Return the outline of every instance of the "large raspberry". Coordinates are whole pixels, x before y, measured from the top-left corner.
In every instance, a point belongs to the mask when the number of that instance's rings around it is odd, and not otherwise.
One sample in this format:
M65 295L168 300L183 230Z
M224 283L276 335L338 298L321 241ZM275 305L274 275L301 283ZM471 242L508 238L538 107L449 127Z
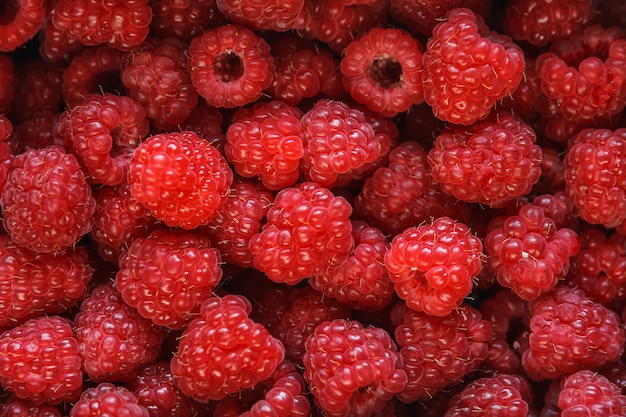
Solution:
M226 160L216 148L191 131L183 131L151 136L137 147L131 159L128 180L131 187L131 195L148 209L154 217L162 221L169 226L179 226L185 229L192 229L211 221L222 207L229 193L229 189L233 179L233 174Z
M482 266L482 244L479 238L475 237L467 226L448 217L438 217L430 223L408 228L393 238L390 249L386 252L384 260L395 289L400 298L406 301L408 307L435 316L445 316L458 307L472 290L474 278L478 276Z
M92 226L92 217L95 210L95 199L77 160L73 155L65 153L61 147L52 146L41 149L30 149L14 158L14 166L8 177L0 198L3 217L3 225L16 243L36 252L59 253L73 245L84 235L89 232Z
M122 386L117 386L108 382L102 382L96 386L89 388L83 392L79 399L73 406L69 413L69 417L93 417L95 412L97 416L113 416L136 417L150 417L148 410L142 405L139 404L136 396L126 388Z
M46 16L46 0L7 0L0 10L0 52L10 52L24 44L38 32L42 25Z
M178 347L171 361L171 370L177 384L181 391L199 401L219 400L230 394L249 388L270 377L284 358L284 348L280 342L271 336L265 328L248 317L252 307L249 300L242 296L229 294L221 298L211 297L203 302L200 312L200 316L191 321L180 338Z
M372 326L366 327L357 321L350 321L343 319L338 319L320 323L306 341L306 352L304 356L304 377L308 384L316 403L327 417L360 416L364 417L375 416L395 394L403 390L407 381L407 374L402 368L402 360L397 351L397 347L389 334L383 329Z
M445 20L437 24L427 44L423 57L424 66L423 83L425 101L431 106L436 117L451 123L468 125L486 117L496 103L514 91L522 79L524 67L524 55L521 49L506 36L489 31L482 17L466 8L456 8L447 13Z
M561 416L588 415L600 414L604 417L618 417L623 416L626 410L626 396L622 394L619 388L605 377L595 372L587 370L582 370L567 376L562 384L562 389L558 396L558 406L562 411Z

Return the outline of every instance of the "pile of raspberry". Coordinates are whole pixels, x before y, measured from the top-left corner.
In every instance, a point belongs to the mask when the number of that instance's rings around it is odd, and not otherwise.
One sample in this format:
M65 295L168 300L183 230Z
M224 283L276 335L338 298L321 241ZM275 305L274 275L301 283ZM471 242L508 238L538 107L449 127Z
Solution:
M626 6L619 0L0 0L0 417L560 417L626 417Z

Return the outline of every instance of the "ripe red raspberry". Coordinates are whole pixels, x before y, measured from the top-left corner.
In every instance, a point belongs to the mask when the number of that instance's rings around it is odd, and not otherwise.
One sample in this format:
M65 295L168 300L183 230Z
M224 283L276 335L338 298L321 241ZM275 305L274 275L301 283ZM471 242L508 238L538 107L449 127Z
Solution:
M428 160L434 180L440 184L442 191L466 202L476 202L492 207L501 207L516 198L528 194L541 175L541 148L536 143L536 136L531 127L515 116L503 114L495 118L477 123L469 127L450 125L436 137L433 148L428 152Z
M182 392L201 402L223 399L230 394L252 387L271 376L284 358L284 348L278 340L272 337L264 326L248 318L252 308L248 299L242 296L229 294L221 298L211 297L205 300L200 309L200 316L191 321L182 335L177 349L171 361L171 371L178 386Z
M326 99L319 99L312 108L304 114L300 121L300 127L304 144L304 151L301 163L301 168L307 181L315 182L324 187L344 186L355 180L361 179L362 174L368 171L379 158L389 152L390 140L388 134L376 132L365 116L363 112L341 101Z
M19 399L13 395L4 404L0 404L0 417L61 417L61 413L57 407L50 405L37 405L30 401Z
M410 109L414 104L418 104L424 101L422 82L422 56L424 49L422 44L411 36L408 31L400 29L375 27L348 45L344 51L340 67L343 78L344 89L359 103L364 104L369 109L386 117L393 117Z
M396 395L400 400L407 403L430 398L439 391L461 383L465 375L478 368L489 352L487 342L491 339L492 331L489 322L483 320L479 311L467 305L463 304L444 317L436 317L410 309L403 303L398 303L392 311L392 320L395 326L394 334L404 363L403 367L408 376L408 381L405 389Z
M161 39L169 37L173 37L187 43L197 36L201 35L209 29L217 27L225 21L224 17L217 7L215 0L150 0L150 4L153 11L151 24L150 28L152 33Z
M125 56L122 63L121 80L128 91L128 95L142 105L151 124L158 129L170 129L184 122L198 102L198 93L191 83L187 59L185 52L186 44L174 38L149 38L144 43L133 49Z
M108 382L102 382L96 386L86 389L70 410L69 417L117 416L132 417L150 417L148 410L143 406L139 404L136 396L126 388L122 386L116 386Z
M423 57L423 85L425 101L433 108L433 113L440 119L451 123L467 125L485 118L497 102L513 92L522 79L524 67L524 55L521 49L506 36L489 31L482 17L466 8L456 8L447 13L446 19L436 25L432 35L429 39Z
M62 60L70 59L72 54L81 49L84 45L77 39L71 36L67 31L56 28L52 23L50 19L46 19L44 22L39 49L39 53L43 60L49 62L58 62ZM51 16L55 13L54 8L51 11Z
M83 300L74 320L74 325L84 372L93 381L99 382L108 381L130 381L141 367L155 360L159 355L164 336L162 330L147 319L139 315L137 311L124 303L121 295L111 282L104 284L97 285L92 291L89 297Z
M402 357L398 354L396 344L384 329L371 326L366 327L357 321L349 321L344 318L321 323L307 339L305 347L304 364L304 377L314 398L316 404L327 417L360 416L375 416L395 394L403 390L407 381L407 374L402 368Z
M11 52L24 44L38 32L42 25L46 16L46 0L18 0L16 1L7 1L0 11L0 52Z
M602 225L608 228L614 227L626 220L626 175L623 171L623 164L626 157L626 128L620 128L613 131L606 129L590 129L583 130L573 137L564 159L565 190L572 199L580 217L589 223Z
M8 118L3 115L0 115L0 192L1 194L5 184L9 173L13 166L14 155L9 142L13 133L13 124Z
M79 397L83 387L83 376L78 344L72 330L72 323L67 319L57 316L50 316L31 319L0 334L0 381L4 389L15 394L17 398L26 399L36 404L58 404L64 401L75 401Z
M558 406L562 411L560 416L581 415L589 415L600 414L604 417L616 417L623 416L626 409L626 397L621 393L620 388L611 382L605 377L593 371L583 370L567 376L562 384L562 389L558 397Z
M116 285L126 303L157 325L175 329L182 329L191 318L198 313L201 303L210 296L222 277L221 261L219 251L211 246L210 239L198 233L183 231L169 231L165 229L157 229L144 238L139 238L133 241L129 249L121 255L119 262L119 270L116 275Z
M67 0L59 0L51 17L51 23L59 30L67 32L70 36L80 41L83 45L92 46L107 44L117 49L128 50L142 43L146 38L149 32L149 27L152 17L152 10L148 4L149 0L137 0L130 2L108 2L104 0L89 0L85 1Z
M594 370L608 362L617 360L623 354L625 335L619 317L616 313L590 300L582 290L565 287L558 287L549 293L531 302L532 317L530 323L529 348L522 354L522 367L533 380L553 379L585 369Z
M313 182L306 182L281 190L276 196L274 204L267 212L267 221L261 232L251 237L249 244L255 267L266 274L272 281L294 285L312 275L326 272L336 268L343 264L352 252L354 245L351 220L352 206L342 197L335 196L332 191Z
M284 32L295 28L303 8L305 0L292 0L288 1L270 0L259 1L237 0L216 0L216 4L218 8L225 16L230 21L236 24L246 26L256 31L269 30L280 32Z
M61 107L62 95L62 84L65 67L58 64L47 63L40 59L34 59L17 66L16 74L15 97L12 104L10 116L13 123L20 124L27 120L31 119L33 115L41 111L49 111L57 114Z
M61 253L74 244L92 228L92 217L95 210L95 199L76 158L56 145L40 149L30 149L14 158L13 168L10 172L0 198L3 217L3 226L17 244L36 252L53 253Z
M532 300L549 291L556 286L559 280L563 279L569 270L569 258L580 251L580 239L575 231L567 228L557 228L553 220L547 216L541 207L533 205L524 205L519 210L518 214L495 219L489 227L484 243L487 259L487 267L494 272L499 283L506 288L511 288L521 299Z
M233 108L245 105L255 101L260 98L263 91L271 85L275 66L273 58L270 54L270 47L268 43L249 29L235 25L227 24L205 33L193 39L188 49L188 54L190 59L191 77L192 84L197 88L198 94L204 98L208 104L216 107Z
M592 25L584 29L580 34L576 34L552 44L548 52L543 53L537 57L536 64L537 73L541 81L541 89L556 105L561 114L568 120L580 123L599 123L613 118L623 110L626 104L626 31L617 27L604 28L599 25Z
M301 174L299 164L304 152L304 147L300 127L300 120L303 114L302 110L279 101L257 102L250 108L240 108L234 114L226 132L227 141L224 150L225 157L233 165L236 172L243 177L259 177L265 187L271 190L279 190L297 183Z
M396 292L401 299L405 300L408 307L432 315L442 317L447 315L461 304L463 300L472 290L474 278L479 274L482 264L482 242L472 234L467 226L448 217L438 217L430 223L408 228L403 232L393 238L390 249L386 252L384 260Z
M226 160L216 148L191 131L183 131L151 136L136 148L131 159L128 180L131 187L131 195L148 209L154 217L173 227L179 226L185 229L192 229L210 222L223 206L228 195L233 179L233 174Z
M198 136L207 141L223 153L225 148L226 138L224 131L223 133L222 125L224 118L220 110L214 107L210 106L203 102L199 102L194 108L189 116L180 126L180 130L185 131L194 131Z
M14 97L14 84L17 78L15 72L13 61L8 57L6 55L0 54L0 114L5 114L9 113Z
M86 251L80 247L75 248L55 256L44 253L36 253L17 245L7 236L0 236L0 328L8 328L27 319L44 315L59 314L78 303L88 292L93 273L89 264Z
M309 280L309 285L327 296L350 305L353 309L372 310L379 310L390 304L395 291L384 263L384 257L390 245L386 236L378 229L370 226L362 221L353 221L353 234L356 245L353 252L345 263L337 269L327 273L311 276Z
M144 109L139 103L127 96L120 96L107 93L103 95L92 95L84 99L82 103L71 109L68 114L67 126L62 139L67 143L71 143L73 151L81 162L91 182L114 186L124 183L127 177L132 153L143 138L149 135L149 124Z

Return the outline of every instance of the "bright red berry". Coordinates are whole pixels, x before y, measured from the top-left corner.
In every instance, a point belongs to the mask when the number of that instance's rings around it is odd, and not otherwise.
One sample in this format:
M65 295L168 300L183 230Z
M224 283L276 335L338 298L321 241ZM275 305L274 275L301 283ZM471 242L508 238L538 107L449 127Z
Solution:
M558 396L558 406L562 411L560 416L581 415L591 415L601 413L602 416L611 417L618 417L623 415L626 410L626 396L622 394L619 388L605 377L593 371L583 370L567 376L562 384L562 389Z
M122 386L117 386L108 382L102 382L96 386L86 389L70 410L69 417L119 416L130 417L150 417L148 410L142 405L139 404L136 396L126 388Z
M46 15L47 9L45 0L20 0L16 1L7 1L0 12L0 48L0 52L11 52L24 44L36 34L42 26Z
M218 8L226 17L231 22L245 26L258 31L265 30L270 30L280 32L284 32L294 28L303 9L305 0L291 0L287 1L273 0L256 1L242 0L216 0L216 4Z
M28 400L22 400L13 395L5 403L0 405L0 416L3 417L61 417L61 413L57 407L44 404L38 405Z

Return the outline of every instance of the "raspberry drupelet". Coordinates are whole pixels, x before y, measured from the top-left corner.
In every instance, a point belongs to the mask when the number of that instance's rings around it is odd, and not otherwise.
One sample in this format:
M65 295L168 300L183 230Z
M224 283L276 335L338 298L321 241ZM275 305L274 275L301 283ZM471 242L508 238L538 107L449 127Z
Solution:
M377 27L372 29L351 43L345 48L340 66L344 88L357 102L365 105L369 109L386 117L393 117L408 110L414 105L424 101L422 82L422 56L424 49L422 44L411 36L409 32L405 30L392 28L385 29Z
M561 411L561 416L578 415L592 415L600 413L604 417L616 417L623 416L626 411L626 396L622 394L619 387L611 382L605 377L593 371L583 370L567 376L562 383L562 389L558 396L558 407Z
M69 417L93 417L96 409L96 415L103 416L146 417L151 417L147 408L139 404L137 397L127 388L122 386L117 386L108 382L102 382L96 386L86 389L70 410Z
M209 105L216 107L233 108L243 106L259 99L263 91L271 85L273 79L275 66L274 59L270 53L270 46L266 41L247 28L236 25L226 24L198 36L192 40L188 49L188 54L190 59L191 81L200 96L204 98Z
M42 26L46 16L47 6L45 0L8 0L0 11L0 52L9 52L13 51L24 44L34 36Z

